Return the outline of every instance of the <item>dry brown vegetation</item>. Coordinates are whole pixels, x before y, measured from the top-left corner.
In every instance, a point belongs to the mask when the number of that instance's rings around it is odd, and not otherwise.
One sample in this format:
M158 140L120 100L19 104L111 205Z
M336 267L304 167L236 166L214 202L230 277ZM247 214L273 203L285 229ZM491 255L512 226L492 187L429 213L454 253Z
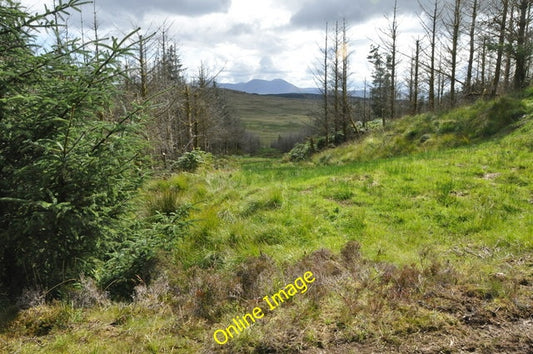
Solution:
M101 300L102 296L88 282L85 294L91 299L77 300L73 307L62 304L39 305L24 311L5 329L0 343L7 352L16 351L16 346L5 342L7 338L14 337L24 344L35 342L35 349L46 345L52 333L56 338L67 333L90 342L89 332L102 338L106 344L103 348L117 347L122 338L127 342L138 339L145 326L138 323L140 318L155 322L147 336L157 336L158 344L154 352L172 352L187 348L203 352L254 352L259 353L292 352L324 353L333 352L409 352L440 353L463 352L528 352L533 346L533 258L506 259L500 268L508 270L473 279L465 271L454 268L451 262L443 262L427 253L418 265L395 266L389 263L370 261L360 256L360 244L350 240L337 255L325 249L313 252L294 264L277 265L266 255L248 259L232 271L221 272L195 267L186 270L173 268L166 264L160 268L159 278L149 285L138 285L133 303L126 305L112 304ZM261 299L307 271L312 271L316 279L307 292L284 303L274 311L265 311L265 317L222 346L214 343L212 332L229 324L232 318L263 304ZM151 352L145 339L137 352ZM165 345L165 339L181 337L172 344ZM89 303L92 310L82 312L83 305Z
M483 279L470 279L468 275L448 264L429 260L424 266L414 265L399 267L386 263L372 262L359 257L359 243L350 240L338 255L324 249L312 253L287 269L283 279L287 281L311 268L317 280L305 296L283 305L283 311L273 313L262 323L249 329L252 334L240 337L225 348L213 343L209 350L256 352L290 352L301 351L316 352L449 352L468 351L495 352L527 352L533 345L533 266L532 259L508 260L501 267L512 266L513 274L489 274ZM249 271L259 280L263 273L276 274L267 258L263 257L248 262ZM264 282L248 285L250 294L265 293L260 287ZM238 301L246 307L255 297L246 297ZM262 266L258 275L258 263Z

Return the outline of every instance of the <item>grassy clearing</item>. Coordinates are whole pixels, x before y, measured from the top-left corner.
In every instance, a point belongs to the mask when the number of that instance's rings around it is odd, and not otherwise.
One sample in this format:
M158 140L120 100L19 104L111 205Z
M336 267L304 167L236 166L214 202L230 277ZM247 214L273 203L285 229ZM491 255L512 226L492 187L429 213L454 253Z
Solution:
M392 131L375 134L358 143L320 154L312 162L286 165L270 159L236 159L216 169L195 174L186 173L149 183L139 201L140 210L170 210L185 204L194 205L191 230L172 251L161 253L152 285L139 285L133 303L119 304L99 300L86 309L75 301L39 306L10 315L12 319L0 334L0 349L20 353L51 352L289 352L324 349L335 352L416 351L450 352L463 350L500 351L527 351L533 344L530 319L533 314L533 189L533 124L529 99L522 99L520 118L489 140L482 138L484 131L427 132L434 128L424 128L416 134L434 134L422 143L418 136L391 158L386 136ZM267 311L261 298L276 292L308 270L317 278L306 293L296 295L274 311ZM221 347L213 341L213 332L231 324L233 319L258 306L263 308L266 316ZM453 119L461 127L471 127L477 110L482 121L500 109L490 109L490 103L480 103L430 121L433 127ZM412 129L428 117L420 116L396 122L396 131ZM98 290L84 291L87 298L102 299ZM381 150L359 150L374 144L383 146ZM425 149L423 143L433 139L435 148ZM470 145L460 141L467 135Z

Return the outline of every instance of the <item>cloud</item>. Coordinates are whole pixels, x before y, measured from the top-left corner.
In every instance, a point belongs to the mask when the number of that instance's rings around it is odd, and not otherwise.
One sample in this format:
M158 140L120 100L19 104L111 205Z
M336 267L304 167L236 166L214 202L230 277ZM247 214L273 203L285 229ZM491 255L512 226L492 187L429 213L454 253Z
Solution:
M260 61L260 67L259 71L268 78L276 78L285 77L287 74L286 70L283 70L283 66L279 59L280 58L274 58L271 56L263 56Z
M394 6L394 0L361 0L357 1L349 0L331 0L326 2L322 0L306 0L291 18L291 24L298 26L309 27L314 28L319 27L323 27L325 23L345 18L348 23L355 24L362 23L372 18L382 16L387 13L391 13ZM398 0L398 13L410 12L419 8L418 0Z
M231 4L231 0L153 0L149 1L143 0L130 0L98 1L96 3L98 7L114 16L119 17L126 15L124 14L140 17L148 13L164 12L170 15L199 16L212 13L227 12Z
M319 48L322 44L325 23L345 18L349 29L348 36L351 46L353 79L368 77L368 64L366 59L370 41L378 40L379 29L388 26L383 16L392 12L394 0L263 0L256 1L245 0L96 0L99 33L100 39L112 35L120 37L137 27L147 34L161 28L166 30L167 38L178 46L183 63L194 76L200 63L207 64L215 72L223 68L219 81L240 82L255 78L273 79L284 78L301 87L314 86L313 77L310 72L320 55ZM409 44L418 29L418 21L414 12L420 12L418 0L398 0L398 10L400 14L411 14L411 16L400 16L400 43L405 53L410 53ZM80 30L82 20L86 38L91 38L93 21L92 4L84 5L82 16L73 10L69 30L73 33ZM44 4L52 5L53 0L20 0L35 11L41 10ZM419 0L425 3L434 0Z
M227 30L227 35L229 35L229 38L236 36L250 35L251 33L255 33L257 30L256 26L250 24L242 23L237 23L233 25Z

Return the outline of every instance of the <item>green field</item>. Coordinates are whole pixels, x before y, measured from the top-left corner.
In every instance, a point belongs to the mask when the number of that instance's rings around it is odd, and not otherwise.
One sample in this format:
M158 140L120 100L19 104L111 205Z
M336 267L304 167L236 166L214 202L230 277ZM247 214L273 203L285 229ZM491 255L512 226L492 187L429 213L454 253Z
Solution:
M318 111L318 103L316 99L310 98L287 98L282 96L249 94L230 90L224 90L224 94L234 114L241 119L248 131L259 136L262 145L267 147L281 135L283 136L299 133L305 127L311 124L311 116Z
M11 319L0 333L0 351L22 353L83 353L304 352L315 353L428 352L528 352L533 346L533 120L533 95L490 102L482 102L447 113L404 118L351 144L317 154L310 161L295 164L260 158L226 158L207 164L195 173L184 173L150 181L137 201L139 215L153 209L193 205L190 230L169 250L160 251L150 284L139 282L133 302L112 302L88 280L80 284L81 292L93 305L82 307L77 298L4 315ZM248 127L281 127L280 117L287 108L287 117L294 117L306 104L289 110L284 99L267 108L263 97L235 94L243 106L239 109L249 115ZM263 301L308 272L312 272L316 280L271 311ZM214 342L214 331L227 329L238 315L242 318L259 306L265 315L221 345ZM274 135L264 134L264 142ZM299 127L295 122L287 130Z

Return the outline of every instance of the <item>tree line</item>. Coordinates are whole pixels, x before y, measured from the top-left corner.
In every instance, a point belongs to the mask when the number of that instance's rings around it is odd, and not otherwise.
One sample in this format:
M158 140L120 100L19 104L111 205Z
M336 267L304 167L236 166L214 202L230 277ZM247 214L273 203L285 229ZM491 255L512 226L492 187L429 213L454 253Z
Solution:
M233 113L227 102L223 91L217 88L216 74L212 75L202 62L197 72L189 82L185 78L186 72L181 62L176 43L168 39L168 30L163 28L149 35L137 34L135 49L135 54L124 63L126 75L123 82L123 92L130 97L130 102L149 100L151 104L149 115L151 119L146 131L146 136L153 156L161 160L165 166L186 152L197 149L218 154L255 153L259 147L259 138L247 132L242 123Z
M150 106L145 113L150 117L145 133L151 155L165 167L170 167L177 158L183 154L197 149L217 154L246 154L258 152L260 145L259 137L247 132L242 122L237 118L226 100L223 90L218 89L216 82L218 73L212 74L204 64L200 62L198 72L192 73L182 65L177 43L169 37L169 28L164 24L157 29L143 33L139 30L129 42L132 55L122 58L123 76L119 84L125 98L132 104L149 101ZM92 28L94 43L93 50L98 54L99 48L99 24L95 0L93 0L93 19ZM81 37L82 41L87 37L82 14Z
M429 0L419 0L419 10L420 36L413 38L410 53L399 47L399 40L402 35L399 17L401 9L396 0L390 14L385 15L389 26L380 30L379 40L371 44L367 59L372 67L370 82L365 79L363 96L356 100L351 93L350 59L353 54L349 49L348 28L345 20L335 22L334 26L326 24L324 43L320 50L320 64L316 65L314 75L323 99L315 121L316 133L324 138L326 145L344 141L358 135L370 120L380 119L382 124L402 115L445 109L480 98L490 98L510 91L523 89L528 85L532 66L533 41L531 27L531 2L527 0L449 0L445 1Z

